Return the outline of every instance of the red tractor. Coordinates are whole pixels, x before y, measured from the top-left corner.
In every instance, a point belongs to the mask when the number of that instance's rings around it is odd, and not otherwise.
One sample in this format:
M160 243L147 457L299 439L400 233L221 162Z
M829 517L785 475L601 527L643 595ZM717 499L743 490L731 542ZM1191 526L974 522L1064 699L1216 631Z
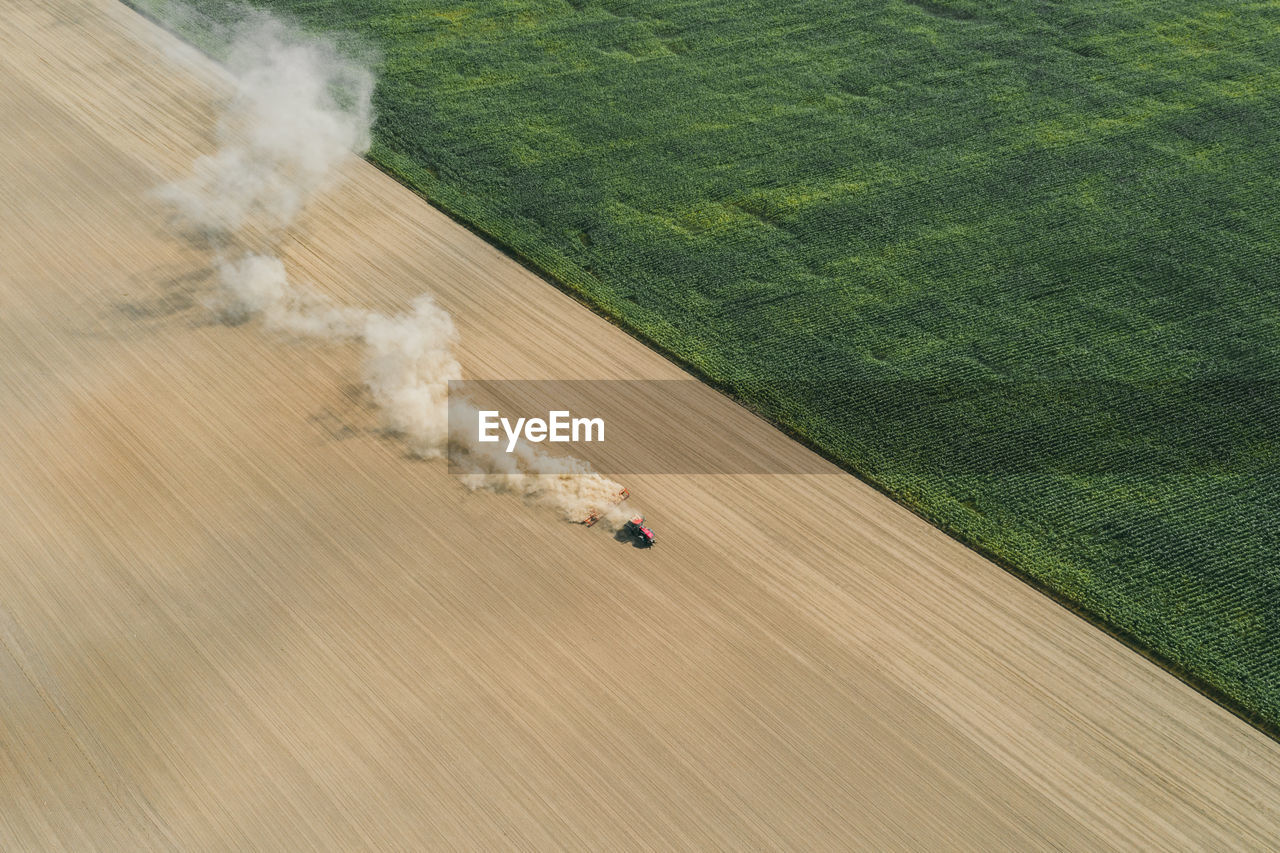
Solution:
M623 527L623 532L641 547L649 548L653 546L655 542L655 537L651 528L645 527L643 516L637 516L630 519Z

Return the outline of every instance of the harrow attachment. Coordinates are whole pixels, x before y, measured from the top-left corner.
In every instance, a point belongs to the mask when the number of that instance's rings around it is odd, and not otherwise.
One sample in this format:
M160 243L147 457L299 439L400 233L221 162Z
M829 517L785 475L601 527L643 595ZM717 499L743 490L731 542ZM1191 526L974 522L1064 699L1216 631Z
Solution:
M580 523L588 527L593 525L598 522L600 517L607 509L593 509ZM628 489L622 488L609 502L609 507L616 506L628 498L630 494Z

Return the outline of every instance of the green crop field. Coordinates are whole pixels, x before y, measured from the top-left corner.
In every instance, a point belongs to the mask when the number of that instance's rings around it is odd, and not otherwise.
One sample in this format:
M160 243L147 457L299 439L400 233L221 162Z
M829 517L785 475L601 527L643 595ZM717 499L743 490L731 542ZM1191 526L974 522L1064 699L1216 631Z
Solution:
M264 6L379 51L374 161L627 327L950 532L1052 591L1274 731L1280 726L1280 393L1280 3L1242 0L774 0L491 0L265 0Z

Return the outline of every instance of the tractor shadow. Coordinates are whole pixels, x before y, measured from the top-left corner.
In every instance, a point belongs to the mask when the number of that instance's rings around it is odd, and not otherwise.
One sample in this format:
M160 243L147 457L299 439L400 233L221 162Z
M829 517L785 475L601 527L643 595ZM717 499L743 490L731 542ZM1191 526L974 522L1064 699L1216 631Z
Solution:
M622 529L615 531L613 537L616 542L627 544L636 549L645 550L648 546L644 545L640 538Z

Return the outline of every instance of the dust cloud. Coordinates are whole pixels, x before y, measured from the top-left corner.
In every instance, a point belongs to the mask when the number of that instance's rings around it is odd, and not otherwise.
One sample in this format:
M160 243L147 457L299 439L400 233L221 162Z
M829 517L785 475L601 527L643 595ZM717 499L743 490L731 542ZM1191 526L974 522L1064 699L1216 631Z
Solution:
M341 52L331 40L308 33L260 11L244 10L242 19L224 29L228 40L225 64L233 88L215 128L216 151L197 159L189 176L157 190L185 226L194 229L215 248L217 289L207 302L223 321L235 324L254 322L269 330L331 341L357 341L363 348L362 379L378 408L387 433L400 439L411 454L425 459L450 455L466 487L516 494L528 502L553 508L566 520L581 521L596 513L607 527L618 528L629 517L617 506L625 490L578 459L550 455L522 443L512 452L477 445L469 435L449 435L449 381L462 379L453 318L427 293L416 298L406 312L391 315L340 304L312 286L291 281L276 248L309 200L334 182L345 159L368 151L373 115L372 99L375 77L369 65Z

